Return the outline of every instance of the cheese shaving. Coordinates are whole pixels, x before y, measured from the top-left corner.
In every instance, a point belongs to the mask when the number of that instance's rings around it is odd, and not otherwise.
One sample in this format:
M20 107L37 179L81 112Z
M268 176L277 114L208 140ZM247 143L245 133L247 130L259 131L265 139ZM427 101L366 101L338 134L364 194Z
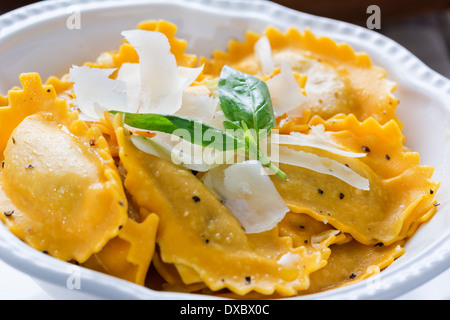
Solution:
M177 115L189 117L203 122L209 124L213 122L215 114L219 108L219 102L218 98L213 97L208 94L196 93L204 86L194 86L190 87L184 91L182 104L180 108L175 114Z
M271 97L275 115L278 117L295 109L300 107L308 99L302 94L301 89L294 76L292 69L289 64L285 62L280 62L280 73L274 76L270 79L266 81Z
M126 39L135 49L139 56L140 76L141 87L139 113L173 114L180 109L182 101L183 91L196 79L203 69L203 67L193 68L177 67L175 56L170 51L170 45L166 36L162 33L142 30L128 30L121 33Z
M331 152L332 153L348 157L355 158L365 157L367 153L358 153L346 151L341 149L337 147L328 139L324 140L327 136L324 137L317 135L304 134L296 132L291 132L290 135L282 134L272 133L272 141L281 145L291 145L309 147L315 148Z
M232 212L245 229L246 233L258 233L272 229L280 222L289 210L285 203L276 189L269 176L265 174L262 164L258 161L251 160L232 165L225 169L224 166L218 167L208 172L204 179L204 183L221 197L224 203Z
M127 86L127 108L128 112L137 113L139 109L139 105L140 99L139 100L141 90L140 75L140 67L138 63L123 63L118 72L117 80L125 82Z
M69 81L74 83L73 88L77 101L78 107L85 116L93 120L97 120L102 116L104 111L113 109L121 111L127 111L127 90L125 82L111 79L108 77L117 69L111 69L93 68L86 66L72 66L69 73Z
M268 36L262 36L255 44L254 49L256 58L259 62L260 63L263 74L269 75L273 73L274 67L274 63L272 57L272 51L270 43L267 37Z
M366 190L370 190L368 179L362 177L354 171L340 162L327 158L321 157L314 154L302 151L296 151L288 147L280 146L279 151L279 162L312 170L316 172L333 176L358 189Z
M135 146L142 151L167 160L184 167L190 170L194 170L200 172L205 172L224 163L234 156L234 150L224 151L219 151L215 149L194 144L173 135L164 133L157 133L156 137L150 138L138 135L134 135L130 138Z

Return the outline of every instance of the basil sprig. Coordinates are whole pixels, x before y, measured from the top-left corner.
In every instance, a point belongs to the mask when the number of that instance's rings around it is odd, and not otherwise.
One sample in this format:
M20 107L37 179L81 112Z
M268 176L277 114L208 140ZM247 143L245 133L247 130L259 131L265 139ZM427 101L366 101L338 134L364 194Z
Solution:
M172 134L177 136L192 143L206 147L210 147L220 151L235 150L243 147L244 143L240 141L234 136L218 128L213 127L201 121L182 116L145 113L143 114L114 111L109 112L115 114L120 113L124 115L124 123L132 127L145 130L156 131Z
M224 121L223 124L226 129L232 129L237 139L244 142L246 153L252 158L258 160L265 166L272 170L283 179L287 179L286 174L273 164L263 153L260 146L261 140L270 135L271 130L276 126L276 119L273 108L269 91L265 82L254 76L239 71L228 66L224 66L222 70L218 84L218 94L222 111L228 120ZM237 134L242 131L244 134Z
M268 88L265 82L253 76L234 69L228 66L224 66L222 70L218 84L218 94L220 101L220 105L227 119L242 128L243 121L249 129L253 129L259 133L263 133L267 136L276 125L276 120Z
M172 134L198 145L209 147L222 151L243 149L248 156L259 161L283 179L287 178L285 173L275 166L261 150L260 146L261 140L267 137L276 125L276 120L268 88L265 82L253 76L225 66L221 73L217 88L221 108L227 120L223 121L223 125L226 131L211 126L201 121L186 117L173 115L128 113L119 111L109 111L113 114L120 113L124 115L124 123L132 127L145 130L156 131Z

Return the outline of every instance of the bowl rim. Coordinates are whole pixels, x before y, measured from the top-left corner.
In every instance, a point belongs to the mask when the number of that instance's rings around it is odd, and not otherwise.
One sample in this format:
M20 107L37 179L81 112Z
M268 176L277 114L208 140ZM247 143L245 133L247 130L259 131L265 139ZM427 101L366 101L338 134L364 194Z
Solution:
M22 7L6 13L0 16L0 40L16 31L36 23L44 23L47 18L67 13L68 8L75 5L88 10L116 9L123 6L142 5L174 5L197 10L207 8L213 10L224 10L230 14L235 11L256 11L264 18L282 17L292 22L297 21L310 22L315 28L335 35L344 34L359 43L364 47L376 46L382 52L389 52L389 57L420 87L438 96L441 101L450 101L450 80L428 67L408 50L394 41L374 31L345 22L300 12L269 1L261 0L142 0L135 1L105 0L47 0ZM371 278L343 287L306 296L291 297L286 299L393 299L425 283L450 268L450 231L425 252L414 257L408 265L401 268L388 268L381 273L383 278L388 280L373 284ZM58 285L67 284L68 268L77 267L41 253L27 245L12 234L4 225L0 223L0 257L4 262L34 278ZM84 268L78 267L78 271L83 281L82 291L105 299L217 299L217 297L191 294L155 291L115 277ZM450 104L446 102L446 111L450 112ZM448 206L444 205L440 211L448 210Z

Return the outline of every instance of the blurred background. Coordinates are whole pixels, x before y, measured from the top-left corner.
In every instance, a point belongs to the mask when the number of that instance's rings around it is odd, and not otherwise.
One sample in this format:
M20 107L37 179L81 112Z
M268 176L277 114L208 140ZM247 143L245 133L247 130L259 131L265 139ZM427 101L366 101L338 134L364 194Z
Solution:
M400 43L430 67L450 79L450 0L345 0L272 0L272 1L299 11L349 22L366 28L367 20L371 14L367 14L367 8L371 5L377 5L381 12L381 28L377 31ZM25 0L18 0L14 1L3 1L0 5L0 14L37 1Z
M366 12L369 5L377 5L381 11L381 22L380 29L374 30L396 41L405 47L430 67L450 79L450 0L322 0L274 0L272 1L299 11L349 22L367 28L367 20L371 14ZM51 299L48 295L40 289L34 281L26 275L8 266L0 260L0 299ZM422 286L399 298L402 299L411 299L415 300L434 299L450 300L450 269L441 275ZM0 5L0 15L17 8L38 1L20 0L14 1L2 1Z

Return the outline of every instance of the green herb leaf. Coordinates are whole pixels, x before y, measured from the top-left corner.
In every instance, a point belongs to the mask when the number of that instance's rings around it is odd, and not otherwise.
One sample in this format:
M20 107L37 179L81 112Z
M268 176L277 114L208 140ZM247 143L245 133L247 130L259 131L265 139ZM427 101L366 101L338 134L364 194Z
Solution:
M260 145L260 141L269 135L271 131L276 125L276 119L273 108L269 91L265 82L253 76L234 69L228 66L224 66L222 70L217 89L221 108L228 120L223 121L224 128L234 130L234 134L239 141L243 141L245 148L245 152L252 158L260 161L266 167L273 171L281 178L287 180L286 174L273 164L270 160L261 150Z
M217 89L221 107L227 119L222 123L227 132L194 119L182 116L153 114L141 114L116 111L109 111L113 114L120 113L124 115L124 123L132 127L146 130L163 132L174 135L198 145L213 148L220 151L237 150L243 148L246 154L250 157L259 161L283 179L287 176L269 160L261 150L259 143L263 138L267 137L276 125L276 121L269 91L265 82L253 76L225 66L222 71L221 76L217 85Z
M258 131L262 130L266 137L276 125L276 120L268 88L265 82L254 76L236 70L228 66L224 66L222 70L218 84L218 93L221 107L227 119L235 124L239 125L243 120L249 128Z
M182 116L153 114L145 114L129 113L117 111L109 111L113 114L120 113L124 115L124 123L132 127L145 130L156 131L162 132L175 135L192 143L206 147L210 147L220 151L235 150L243 146L242 142L238 140L235 136L229 134L220 129L208 125L201 121Z

